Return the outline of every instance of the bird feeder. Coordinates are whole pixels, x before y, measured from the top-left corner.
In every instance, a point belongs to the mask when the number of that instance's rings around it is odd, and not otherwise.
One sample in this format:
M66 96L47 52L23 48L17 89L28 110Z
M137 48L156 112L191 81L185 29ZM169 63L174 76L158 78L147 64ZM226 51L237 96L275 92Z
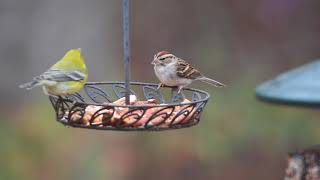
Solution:
M319 79L320 75L320 60L314 61L279 75L275 78L271 80L265 82L260 85L256 88L256 94L259 99L264 101L281 104L294 105L306 106L311 107L320 107L320 83Z
M123 0L123 42L124 54L125 76L125 82L92 82L86 83L83 89L79 92L72 95L58 97L54 96L48 96L56 113L57 121L65 125L73 127L102 130L135 131L157 131L184 128L193 126L199 123L201 114L210 96L207 92L201 90L190 88L184 88L181 92L176 94L175 87L162 87L158 89L158 84L150 83L130 82L129 65L130 60L129 31L129 0Z

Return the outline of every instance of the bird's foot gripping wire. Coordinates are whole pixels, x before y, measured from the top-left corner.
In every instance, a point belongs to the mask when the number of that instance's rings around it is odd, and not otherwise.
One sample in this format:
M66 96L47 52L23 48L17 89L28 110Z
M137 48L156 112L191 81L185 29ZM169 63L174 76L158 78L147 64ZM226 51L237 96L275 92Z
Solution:
M158 90L165 85L161 83L159 83L156 90Z
M178 103L179 102L183 101L185 98L185 96L182 91L183 87L177 87L173 89L172 92L172 102Z

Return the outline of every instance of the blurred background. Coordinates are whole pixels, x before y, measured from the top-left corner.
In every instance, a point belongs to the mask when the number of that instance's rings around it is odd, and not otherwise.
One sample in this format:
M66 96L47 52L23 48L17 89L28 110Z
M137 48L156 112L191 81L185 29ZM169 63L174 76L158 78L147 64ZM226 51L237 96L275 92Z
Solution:
M167 50L188 61L207 75L228 85L225 89L218 89L199 83L191 85L209 91L212 95L198 126L182 130L154 133L138 133L108 132L68 128L56 122L54 112L49 101L40 88L28 92L18 88L19 84L26 82L44 71L65 53L70 48L82 48L88 63L90 81L105 81L124 80L124 67L122 57L122 16L120 0L0 0L0 46L1 104L0 117L2 123L0 127L0 179L8 180L61 179L109 179L116 180L167 179L184 180L203 179L240 180L257 179L261 180L282 179L288 153L320 142L320 131L319 110L268 104L257 101L254 95L254 88L259 84L274 77L280 73L320 57L320 42L318 38L320 34L320 0L202 0L196 1L174 0L139 0L131 1L131 50L132 56L131 71L132 81L157 82L150 62L157 51Z

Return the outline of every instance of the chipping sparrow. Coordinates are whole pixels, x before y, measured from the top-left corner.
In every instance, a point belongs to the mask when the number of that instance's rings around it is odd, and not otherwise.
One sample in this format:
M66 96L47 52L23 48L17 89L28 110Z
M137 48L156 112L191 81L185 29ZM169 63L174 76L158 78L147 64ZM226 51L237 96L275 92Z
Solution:
M154 59L151 64L153 64L156 76L157 76L161 83L159 84L158 88L160 88L162 84L169 86L177 86L178 88L178 93L180 93L181 89L192 83L195 80L199 80L217 87L221 87L225 86L225 85L219 82L204 76L196 69L189 64L185 61L166 51L162 51L156 54L155 53Z

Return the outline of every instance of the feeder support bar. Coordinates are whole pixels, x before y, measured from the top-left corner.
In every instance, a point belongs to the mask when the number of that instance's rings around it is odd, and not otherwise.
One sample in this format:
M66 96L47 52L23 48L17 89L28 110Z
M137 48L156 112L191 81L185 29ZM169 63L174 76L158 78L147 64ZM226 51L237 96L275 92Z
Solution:
M123 41L124 55L125 73L125 86L126 90L125 97L126 103L127 105L130 104L130 48L129 29L129 0L123 0Z

